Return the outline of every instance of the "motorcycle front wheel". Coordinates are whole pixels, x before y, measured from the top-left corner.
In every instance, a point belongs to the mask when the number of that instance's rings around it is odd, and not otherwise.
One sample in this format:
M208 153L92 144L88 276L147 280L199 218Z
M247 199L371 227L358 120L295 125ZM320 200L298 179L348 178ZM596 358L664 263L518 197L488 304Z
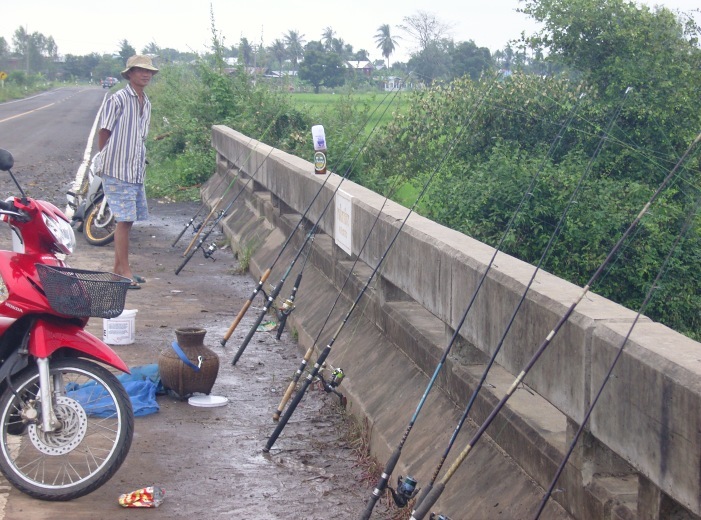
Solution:
M7 387L0 398L0 470L10 483L21 491L37 499L53 501L67 501L89 494L109 480L119 468L128 454L132 441L134 426L133 410L126 390L112 373L96 363L83 359L72 358L52 361L50 367L51 392L55 414L60 424L56 431L45 432L42 427L38 369L34 366L12 379L13 390ZM39 414L37 420L26 419L35 416Z
M108 244L114 240L114 235L116 227L116 221L113 213L107 203L105 206L102 215L98 214L102 205L102 201L96 201L90 208L85 216L83 233L88 243L97 246L102 246Z

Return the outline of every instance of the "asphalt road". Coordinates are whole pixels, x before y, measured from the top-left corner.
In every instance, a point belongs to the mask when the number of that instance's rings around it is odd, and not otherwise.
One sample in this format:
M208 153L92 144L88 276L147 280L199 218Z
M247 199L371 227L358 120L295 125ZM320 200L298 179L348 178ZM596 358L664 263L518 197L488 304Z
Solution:
M197 253L177 277L174 272L192 235L188 233L174 249L171 244L198 204L170 204L150 200L151 219L133 226L131 255L134 271L147 279L140 290L128 292L126 309L137 309L135 343L113 347L130 367L155 363L172 342L177 327L202 327L208 331L204 343L220 358L220 369L212 393L229 399L227 405L217 408L197 408L166 394L158 397L160 412L136 419L134 442L125 463L110 481L88 496L66 503L41 502L21 494L0 478L0 520L75 518L80 519L150 519L209 518L259 520L295 518L302 519L355 518L363 511L377 474L368 478L356 461L357 444L343 437L349 426L335 396L319 391L309 391L270 454L261 451L274 427L271 416L302 356L288 330L278 342L273 333L258 332L235 367L230 362L241 340L248 332L262 302L255 302L223 350L219 342L256 283L247 275L238 274L239 264L229 247L217 251L212 261ZM18 102L0 104L0 148L10 149L16 160L13 170L29 195L65 207L65 194L85 158L95 116L106 92L99 88L68 87ZM67 260L72 267L107 271L112 268L112 246L92 247L79 235L77 252ZM123 509L116 503L120 494L154 484L166 488L166 499L158 509ZM0 189L5 196L18 193L7 175L0 173ZM103 320L91 319L87 330L101 337ZM388 518L385 500L376 505L374 518ZM0 247L7 247L7 230L0 230ZM219 242L223 237L216 232L210 238Z

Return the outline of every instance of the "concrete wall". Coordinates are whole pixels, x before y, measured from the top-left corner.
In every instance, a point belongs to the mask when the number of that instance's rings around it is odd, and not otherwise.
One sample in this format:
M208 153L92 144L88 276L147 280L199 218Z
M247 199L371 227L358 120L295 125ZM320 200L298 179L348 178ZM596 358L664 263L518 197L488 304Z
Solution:
M344 385L356 413L368 419L373 429L372 447L382 464L398 443L436 365L474 295L488 265L494 259L438 380L437 401L420 412L432 418L417 422L403 452L403 468L428 479L461 412L502 336L535 268L479 242L415 214L406 219L409 210L336 175L313 175L313 165L224 127L215 126L211 141L218 154L217 173L203 189L203 199L210 204L240 195L223 227L239 248L253 248L252 275L259 276L273 261L301 218L307 231L319 220L319 234L313 244L310 273L319 279L300 288L298 309L290 316L304 347L328 340L321 327L341 287L346 287L338 316L330 317L327 331L334 330L399 230L399 234L352 319L334 348L333 365L341 363L348 376ZM681 519L701 516L701 345L641 316L558 486L562 491L553 496L575 518L664 518L672 513ZM564 452L584 416L637 314L590 292L583 298L490 428L489 449L504 450L513 465L547 488ZM480 425L569 307L582 295L582 289L541 271L530 288L470 417ZM509 497L524 504L524 496L538 497L543 491L509 480L521 493L505 495L488 456L470 465L470 483L478 481L477 490L447 488L441 505L457 515L469 500L471 511L483 496ZM334 244L334 192L339 188L352 197L352 257ZM298 232L273 271L280 277L299 247L304 231ZM388 407L388 395L399 401ZM553 517L564 513L553 506ZM462 450L468 437L454 449ZM396 381L387 375L397 371Z

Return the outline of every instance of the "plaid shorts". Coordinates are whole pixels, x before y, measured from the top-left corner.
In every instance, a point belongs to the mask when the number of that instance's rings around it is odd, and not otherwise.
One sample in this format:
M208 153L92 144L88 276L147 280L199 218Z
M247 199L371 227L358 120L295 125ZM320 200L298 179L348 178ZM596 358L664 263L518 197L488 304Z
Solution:
M137 220L147 220L149 215L144 185L126 182L111 176L103 176L103 188L110 206L115 216L117 222L133 222Z

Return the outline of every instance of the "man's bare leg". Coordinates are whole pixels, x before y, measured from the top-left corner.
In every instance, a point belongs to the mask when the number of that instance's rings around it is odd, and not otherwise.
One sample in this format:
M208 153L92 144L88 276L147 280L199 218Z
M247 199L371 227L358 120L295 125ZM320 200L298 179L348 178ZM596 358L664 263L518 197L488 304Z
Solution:
M116 225L114 241L115 260L114 267L114 273L115 273L128 278L133 279L133 274L129 262L129 237L133 222L118 222Z

